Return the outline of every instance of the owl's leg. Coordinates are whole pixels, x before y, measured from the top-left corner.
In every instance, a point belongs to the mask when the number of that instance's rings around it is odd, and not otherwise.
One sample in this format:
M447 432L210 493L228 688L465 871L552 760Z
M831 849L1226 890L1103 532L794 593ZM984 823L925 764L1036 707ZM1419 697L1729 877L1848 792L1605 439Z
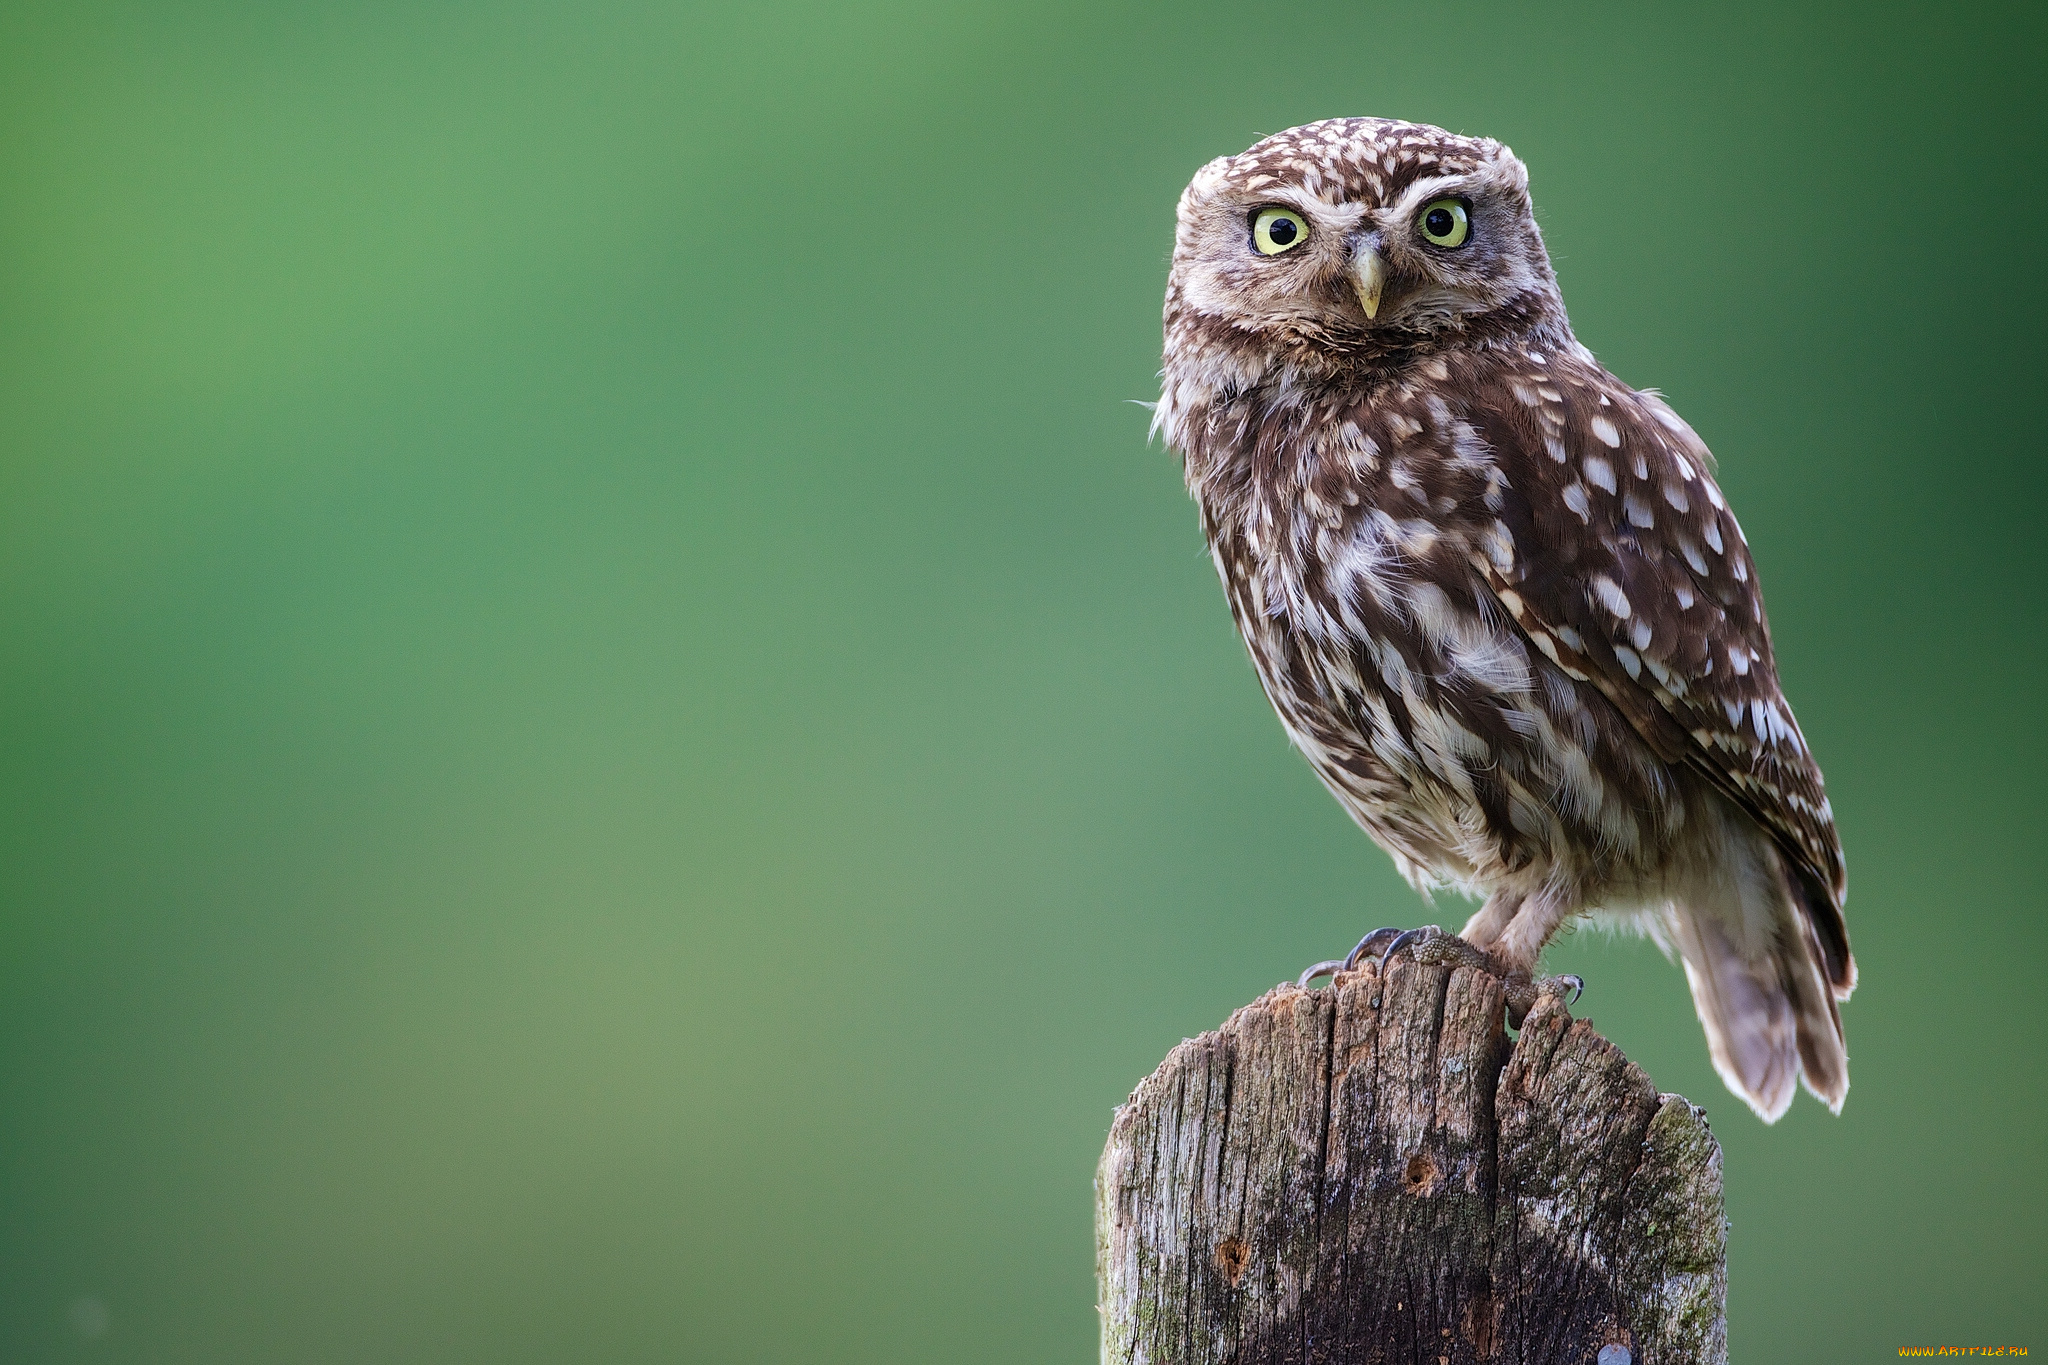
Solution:
M1569 904L1565 897L1546 891L1540 891L1522 899L1493 945L1493 950L1509 970L1527 974L1533 972L1542 950L1567 917Z
M1574 1002L1583 989L1583 979L1571 974L1537 979L1532 976L1542 949L1567 917L1569 901L1555 892L1539 892L1524 899L1499 938L1494 951L1507 968L1510 1023L1517 1027L1540 996L1547 994L1566 994Z
M1494 892L1468 921L1458 936L1474 947L1488 951L1494 950L1525 899L1521 894L1502 890Z

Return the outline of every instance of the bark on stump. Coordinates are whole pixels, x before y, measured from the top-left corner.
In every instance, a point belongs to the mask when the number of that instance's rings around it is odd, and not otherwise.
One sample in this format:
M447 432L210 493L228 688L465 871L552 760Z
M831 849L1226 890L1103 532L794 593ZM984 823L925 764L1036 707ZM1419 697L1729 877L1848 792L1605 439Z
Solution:
M1642 1071L1555 998L1544 999L1510 1040L1500 982L1481 972L1402 961L1381 981L1371 965L1315 992L1284 985L1235 1012L1220 1030L1181 1043L1118 1111L1097 1175L1098 1276L1104 1365L1266 1365L1279 1362L1526 1362L1530 1365L1655 1365L1726 1361L1724 1229L1720 1151L1699 1110L1678 1095L1660 1095Z

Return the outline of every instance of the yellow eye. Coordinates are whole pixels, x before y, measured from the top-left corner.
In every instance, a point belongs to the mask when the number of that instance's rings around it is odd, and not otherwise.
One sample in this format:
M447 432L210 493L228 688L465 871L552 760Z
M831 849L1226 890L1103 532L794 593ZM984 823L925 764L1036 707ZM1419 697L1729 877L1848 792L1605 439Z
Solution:
M1469 218L1467 205L1461 200L1453 198L1435 200L1425 207L1418 221L1419 230L1425 239L1433 245L1446 248L1455 248L1464 244L1469 237Z
M1283 208L1269 207L1258 211L1253 221L1253 241L1257 251L1270 256L1280 254L1304 241L1308 234L1308 225L1299 214Z

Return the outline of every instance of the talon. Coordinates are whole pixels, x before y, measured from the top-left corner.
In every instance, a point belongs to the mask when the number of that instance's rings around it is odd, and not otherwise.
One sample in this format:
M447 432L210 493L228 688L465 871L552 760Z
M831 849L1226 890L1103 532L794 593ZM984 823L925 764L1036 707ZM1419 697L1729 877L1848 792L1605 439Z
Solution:
M1397 927L1388 927L1375 930L1365 936L1343 959L1317 962L1303 972L1297 982L1298 987L1306 989L1311 981L1324 976L1333 976L1355 970L1368 958L1378 953L1386 941L1400 936L1404 931Z
M1342 970L1348 971L1353 970L1370 955L1381 950L1384 942L1401 937L1403 931L1397 927L1387 927L1376 930L1362 938L1342 963Z
M1349 959L1343 960L1327 960L1313 964L1302 973L1297 982L1297 986L1302 989L1307 989L1311 981L1324 976L1332 976L1350 967Z
M1404 949L1421 942L1425 942L1441 934L1442 930L1437 926L1425 926L1401 932L1385 950L1380 959L1380 973L1383 978L1391 960Z
M1544 987L1562 993L1568 989L1567 1004L1574 1004L1583 992L1584 986L1583 979L1573 973L1549 978L1543 983Z

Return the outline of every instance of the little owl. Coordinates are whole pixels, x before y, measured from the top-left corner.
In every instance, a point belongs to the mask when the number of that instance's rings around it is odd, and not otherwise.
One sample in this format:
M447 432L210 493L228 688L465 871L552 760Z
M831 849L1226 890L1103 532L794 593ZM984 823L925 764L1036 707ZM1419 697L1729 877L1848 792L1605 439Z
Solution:
M1324 784L1420 891L1448 887L1484 900L1461 932L1379 930L1331 970L1382 950L1483 967L1504 977L1516 1012L1571 978L1532 979L1542 948L1568 919L1591 913L1647 933L1681 957L1717 1071L1767 1122L1786 1112L1798 1081L1838 1112L1849 1084L1839 1010L1857 980L1843 916L1845 868L1821 775L1779 686L1756 570L1700 438L1654 391L1636 391L1606 372L1573 335L1530 204L1525 166L1500 142L1387 119L1333 119L1285 131L1202 168L1183 195L1164 313L1165 351L1156 427L1178 452L1231 607L1273 708Z

